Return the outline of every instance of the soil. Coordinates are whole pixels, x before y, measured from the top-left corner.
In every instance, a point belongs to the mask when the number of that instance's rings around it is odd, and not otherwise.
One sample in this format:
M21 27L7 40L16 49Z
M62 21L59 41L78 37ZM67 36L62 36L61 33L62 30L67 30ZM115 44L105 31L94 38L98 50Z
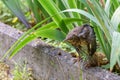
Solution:
M2 62L0 62L0 80L14 80L14 78L11 72L10 67L10 66ZM26 80L36 80L34 78L30 76L29 79Z
M13 80L13 79L10 73L10 68L7 64L0 62L0 80Z

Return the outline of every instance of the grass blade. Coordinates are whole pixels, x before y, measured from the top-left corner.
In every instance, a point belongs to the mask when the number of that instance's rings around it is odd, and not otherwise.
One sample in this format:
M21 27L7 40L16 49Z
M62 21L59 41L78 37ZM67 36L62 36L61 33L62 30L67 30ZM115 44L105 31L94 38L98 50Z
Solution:
M20 50L28 43L35 39L37 37L33 34L30 35L18 44L11 53L9 57L10 58L11 58Z
M58 14L60 10L58 7L54 6L54 2L49 0L38 0L40 3L48 13L51 17L52 16L56 14L57 15L53 17L53 21L59 26L60 26L61 30L65 33L68 33L69 31L67 27L68 26L64 26L64 27L60 25L61 21L63 18L64 17L66 16L63 14Z
M111 50L112 48L111 52L110 65L110 70L112 71L113 68L117 61L118 59L119 61L120 53L120 44L119 46L120 40L120 33L116 32L113 32L112 42L112 46Z
M22 11L19 5L20 5L20 1L18 0L2 0L3 3L12 11L14 15L16 15L27 28L30 28L30 25L26 19L23 13L22 12Z
M33 33L38 37L47 38L49 38L53 40L61 41L65 38L65 34L58 30L54 29L44 29L46 30L42 30L38 31L38 30Z
M78 8L76 2L76 0L68 0L68 3L71 9L77 9ZM81 19L81 16L77 13L72 13L74 18L78 18ZM81 22L78 22L78 25L81 25Z
M97 1L92 0L90 1L92 2L88 1L89 7L90 7L93 14L99 22L100 23L100 27L101 29L104 33L106 37L108 42L110 45L111 47L111 45L112 37L111 39L112 35L112 34L114 30L114 28L111 22L110 21L110 20L106 14L104 10L100 5L101 4L97 3Z
M41 18L38 10L40 9L38 7L35 2L36 1L38 0L31 1L33 0L27 0L27 2L30 8L33 13L36 20L36 23L41 21Z
M108 16L109 16L110 12L110 6L111 8L110 0L107 0L105 6L105 11Z
M100 26L99 22L98 21L94 16L87 12L83 10L77 9L68 9L61 12L76 12L81 14L85 16L94 22L98 25Z
M120 4L118 0L110 0L113 5L115 11L119 6Z
M118 28L118 26L120 22L120 7L118 7L115 11L111 19L111 21L114 26L115 30L119 29Z

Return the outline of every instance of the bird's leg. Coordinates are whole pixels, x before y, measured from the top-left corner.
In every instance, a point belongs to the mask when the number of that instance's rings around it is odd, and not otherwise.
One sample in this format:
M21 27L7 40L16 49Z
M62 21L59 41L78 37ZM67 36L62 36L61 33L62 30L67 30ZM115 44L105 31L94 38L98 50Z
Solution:
M88 52L87 60L86 61L84 66L86 67L84 68L88 68L92 66L96 66L97 63L96 62L95 58L93 56L94 53L96 48L95 45L91 44L87 44ZM95 49L94 50L94 48L95 48Z
M79 55L79 56L76 57L78 58L74 60L74 63L78 62L82 59L81 56L81 46L77 47L79 46L74 46L76 50Z

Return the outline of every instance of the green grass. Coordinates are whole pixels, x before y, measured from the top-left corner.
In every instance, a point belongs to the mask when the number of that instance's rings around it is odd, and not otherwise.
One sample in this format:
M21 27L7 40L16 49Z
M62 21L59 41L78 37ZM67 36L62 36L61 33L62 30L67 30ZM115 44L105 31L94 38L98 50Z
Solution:
M31 68L27 68L26 65L27 64L19 63L14 63L15 65L15 67L12 72L13 80L30 80L34 78L32 76L33 72L32 74L32 69Z

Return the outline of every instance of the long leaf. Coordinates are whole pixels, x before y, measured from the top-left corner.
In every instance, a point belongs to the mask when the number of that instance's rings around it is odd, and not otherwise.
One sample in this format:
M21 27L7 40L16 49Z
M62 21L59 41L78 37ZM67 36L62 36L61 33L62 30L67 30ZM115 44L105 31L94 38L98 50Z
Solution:
M19 51L28 43L35 39L37 37L33 34L32 34L26 38L17 45L14 49L10 55L9 59L10 58L11 58Z
M53 19L57 25L60 26L60 28L61 28L64 33L68 33L68 30L66 26L64 26L64 28L61 26L60 25L60 21L61 21L63 16L65 16L63 14L59 15L61 14L58 14L60 10L58 9L56 9L58 8L54 6L54 2L49 0L38 0L40 3L48 13L51 17L52 16L56 14L55 18L54 16Z
M111 39L112 33L114 29L113 28L112 30L113 26L111 26L111 24L107 16L106 15L105 11L104 11L100 5L100 4L97 3L97 1L91 0L91 2L88 1L88 3L95 17L96 17L100 24L100 27L103 31L108 40L109 44L111 44ZM102 13L101 14L101 12L102 12Z
M74 22L81 22L88 23L89 21L89 20L77 18L64 18L63 20L67 25Z
M120 22L120 7L118 7L115 11L111 19L111 21L114 26L115 30L119 29L118 28L118 26Z
M110 48L106 48L110 46L105 45L107 44L105 38L104 40L104 35L100 28L98 27L96 27L95 24L92 26L95 26L94 28L95 33L102 47L102 49L104 52L108 60L110 60L110 55L107 53L110 53L110 49L109 51Z
M39 30L37 31L41 30L50 29L54 29L59 28L56 24L55 22L51 22L47 24L36 30Z
M36 0L32 1L33 0L27 0L27 2L29 6L33 13L36 20L36 22L40 22L41 20L41 18L39 12L39 8L35 3L35 1L38 1Z
M43 30L38 31L40 30L38 30L33 33L38 37L49 38L53 40L61 41L65 38L65 34L58 30L52 29L47 29Z
M96 18L94 16L87 12L83 10L77 9L68 9L61 12L76 12L81 14L85 16L94 22L98 25L100 26L100 24Z
M42 6L39 2L38 0L34 0L34 2L39 8L43 16L44 15L45 17L49 17L49 15Z
M110 0L113 5L115 10L120 6L119 0Z
M110 6L111 8L110 0L107 0L105 6L105 11L108 16L109 16L110 12Z
M77 9L78 8L77 5L76 0L68 0L69 5L71 9ZM74 18L77 18L81 19L81 15L80 17L79 13L72 13ZM81 25L81 22L78 22L78 25Z
M19 3L21 2L18 0L2 0L3 2L13 13L14 14L20 19L27 28L30 28L30 25L24 16L24 15L19 5L21 5Z
M14 51L13 49L10 55L10 59L11 58L20 50L28 43L36 38L40 37L53 39L54 40L62 41L65 37L64 33L60 32L59 30L51 29L47 28L49 29L39 30L37 30L33 32L29 35L27 36L19 42L20 43L15 46L17 47L14 47ZM52 25L51 24L51 26L52 26ZM44 27L44 26L43 25L43 27Z
M113 32L112 43L111 57L110 60L110 68L111 72L114 66L117 62L118 59L119 61L120 53L120 44L119 46L120 40L120 33L116 32Z
M62 4L64 5L66 9L69 9L70 7L67 0L61 0ZM68 13L70 17L71 15L72 17L72 13ZM65 9L64 8L64 10L65 10Z

